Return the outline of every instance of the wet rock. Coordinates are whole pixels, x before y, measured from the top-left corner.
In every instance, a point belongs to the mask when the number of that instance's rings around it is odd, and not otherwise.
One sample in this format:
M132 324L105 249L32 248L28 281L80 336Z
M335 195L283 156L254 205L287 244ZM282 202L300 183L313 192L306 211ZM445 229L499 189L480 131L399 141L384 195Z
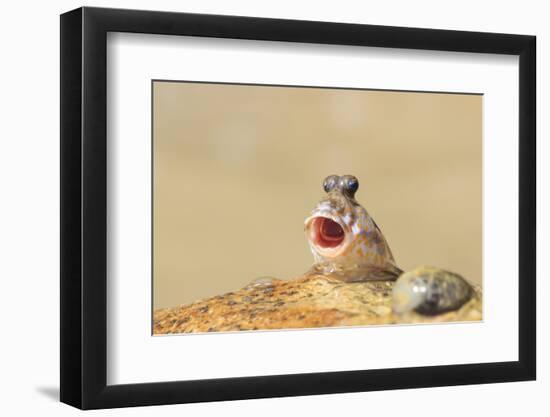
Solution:
M378 325L394 324L477 321L482 319L481 289L474 287L472 298L458 310L432 316L426 316L413 312L398 315L392 312L392 293L393 282L385 281L377 281L354 283L346 283L319 275L306 276L291 280L275 280L269 284L270 292L258 291L257 287L251 286L219 296L201 300L185 306L155 310L154 316L153 334L258 330Z

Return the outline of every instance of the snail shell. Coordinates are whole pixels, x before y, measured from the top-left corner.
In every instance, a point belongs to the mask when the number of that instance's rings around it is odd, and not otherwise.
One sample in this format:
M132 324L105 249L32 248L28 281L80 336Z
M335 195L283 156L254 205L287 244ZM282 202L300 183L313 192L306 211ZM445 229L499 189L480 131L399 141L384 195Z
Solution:
M410 271L402 274L397 280L393 288L393 309L395 313L402 314L412 311L426 315L434 315L458 309L472 297L473 290L470 284L462 277L455 273L432 267L426 266L422 266Z

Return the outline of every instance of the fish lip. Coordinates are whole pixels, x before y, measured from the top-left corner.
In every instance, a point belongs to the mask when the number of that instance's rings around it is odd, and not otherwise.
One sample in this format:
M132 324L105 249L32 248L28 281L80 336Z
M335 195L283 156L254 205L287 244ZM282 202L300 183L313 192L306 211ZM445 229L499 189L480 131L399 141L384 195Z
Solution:
M314 213L303 222L307 240L311 247L314 248L316 252L325 257L333 258L337 257L345 250L349 243L351 230L340 218L328 212L322 211L323 212ZM334 247L322 247L314 243L314 241L311 235L312 233L310 229L313 221L318 218L326 218L332 220L340 226L344 232L344 239L340 244Z

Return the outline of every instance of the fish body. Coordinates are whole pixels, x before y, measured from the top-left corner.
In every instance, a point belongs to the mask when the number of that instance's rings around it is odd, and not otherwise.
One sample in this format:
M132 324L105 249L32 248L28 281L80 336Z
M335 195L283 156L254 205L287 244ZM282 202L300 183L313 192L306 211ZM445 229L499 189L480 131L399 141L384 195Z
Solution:
M349 175L341 176L328 176L324 183L324 187L326 194L318 203L305 221L305 227L306 237L314 258L314 265L309 272L335 276L346 282L377 280L395 280L402 272L396 265L390 248L380 229L365 209L356 201L355 196L358 186L357 178Z

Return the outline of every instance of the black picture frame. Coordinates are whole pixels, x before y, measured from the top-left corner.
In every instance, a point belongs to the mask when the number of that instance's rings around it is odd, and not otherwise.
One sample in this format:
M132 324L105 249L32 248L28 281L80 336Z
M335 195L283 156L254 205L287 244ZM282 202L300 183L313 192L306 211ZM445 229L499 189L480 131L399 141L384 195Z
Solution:
M82 409L88 409L276 397L532 380L536 378L536 96L536 38L532 36L274 19L83 7L61 15L61 260L61 374L61 401ZM107 297L107 181L106 40L108 32L121 32L329 44L515 55L519 56L519 324L519 361L506 362L266 376L119 385L107 385L106 301Z

